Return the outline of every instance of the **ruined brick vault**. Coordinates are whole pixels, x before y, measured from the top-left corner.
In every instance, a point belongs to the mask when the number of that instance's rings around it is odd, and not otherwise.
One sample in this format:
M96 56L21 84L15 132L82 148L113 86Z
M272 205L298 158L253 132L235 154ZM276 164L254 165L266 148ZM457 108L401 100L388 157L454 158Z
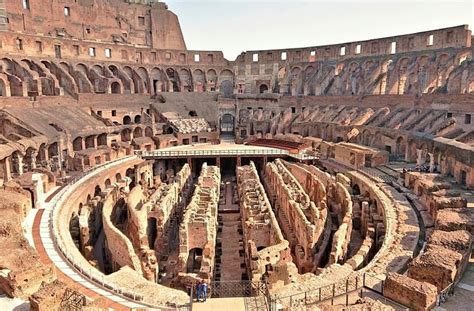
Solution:
M188 51L177 18L163 2L120 0L9 0L0 2L0 270L0 289L8 296L28 300L32 310L120 309L133 308L190 309L197 282L208 282L210 299L202 307L212 310L213 300L230 297L258 310L338 310L342 308L388 310L404 307L424 311L444 302L462 310L462 299L450 299L471 262L474 227L474 68L471 30L466 25L378 39L323 46L242 52L235 61L225 59L221 51Z

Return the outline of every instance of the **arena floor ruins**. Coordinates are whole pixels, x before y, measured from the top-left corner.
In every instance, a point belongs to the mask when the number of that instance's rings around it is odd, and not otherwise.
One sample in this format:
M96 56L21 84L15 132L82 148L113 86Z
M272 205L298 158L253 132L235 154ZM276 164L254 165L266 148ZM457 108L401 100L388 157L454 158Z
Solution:
M234 61L225 59L222 52L187 50L177 16L164 3L153 0L82 0L76 1L26 0L0 2L0 165L0 310L297 310L469 310L474 304L474 261L472 253L474 219L474 67L471 29L464 25L390 37L323 46L242 52ZM203 281L209 285L207 302L196 302L197 284Z

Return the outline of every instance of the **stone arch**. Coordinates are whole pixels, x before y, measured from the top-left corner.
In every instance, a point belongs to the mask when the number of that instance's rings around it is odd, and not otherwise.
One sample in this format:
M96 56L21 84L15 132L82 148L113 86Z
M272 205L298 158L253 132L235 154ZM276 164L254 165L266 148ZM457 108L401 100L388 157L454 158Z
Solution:
M143 137L143 131L141 127L136 127L133 132L133 138L136 138Z
M85 64L81 63L77 63L75 67L76 70L80 72L81 72L87 76L88 74L88 68Z
M179 92L180 90L179 76L173 68L169 68L165 70L167 71L166 72L169 82L170 80L171 85L170 86L173 92Z
M86 149L93 148L97 147L95 142L96 136L92 135L85 137L85 141Z
M193 85L192 76L189 70L185 68L183 68L179 70L179 76L181 83L181 91L186 92L192 92L193 90Z
M234 78L234 75L232 71L228 69L225 69L221 71L219 77L220 80L228 80L233 82Z
M195 69L193 72L194 83L195 91L198 92L204 92L206 89L206 80L204 72L200 69Z
M107 178L104 183L105 187L105 188L109 188L111 185L111 180L108 178Z
M295 67L291 68L290 72L287 78L287 89L285 93L287 94L296 95L302 94L302 82L300 78L301 76L302 71L301 67L297 66L293 66Z
M117 66L115 65L109 65L108 68L112 73L114 76L118 77L119 75L119 71Z
M47 152L46 145L45 143L42 143L38 149L38 154L36 160L37 164L42 162L46 160L47 156Z
M269 88L267 84L262 83L259 88L259 93L261 94L268 93Z
M103 133L97 136L97 142L98 146L105 146L109 145L107 143L107 133Z
M28 147L25 152L25 161L28 171L31 171L36 168L36 156L37 152L36 148L32 147Z
M140 93L141 88L140 86L141 84L139 80L138 75L134 72L132 68L128 66L124 66L123 69L123 70L127 76L131 79L133 86L133 88L131 88L131 93Z
M134 123L136 124L140 124L141 122L141 115L136 115L134 118Z
M401 156L405 156L406 148L406 144L405 140L403 136L399 136L396 140L396 146L395 151L397 155Z
M131 130L127 128L127 129L122 130L121 133L121 141L126 142L131 141Z
M143 67L139 67L136 71L138 75L141 79L143 83L144 89L143 93L149 93L149 75L147 70Z
M58 156L59 152L58 147L58 143L56 142L54 142L48 146L48 157L51 158L57 156Z
M122 177L120 173L116 173L115 176L115 178L116 182L120 182L122 179Z
M123 125L127 125L131 124L131 117L127 115L126 114L123 118L123 122L122 123Z
M65 71L69 73L70 71L71 65L68 63L63 61L59 63L59 66ZM50 63L46 61L43 61L43 63L46 67L46 63Z
M212 92L216 91L216 86L218 82L218 80L217 71L213 69L209 69L206 74L206 82L208 86L208 90Z
M157 94L161 92L166 92L165 76L160 68L155 67L151 69L150 78L152 82L152 86L153 94Z
M110 92L113 94L122 94L122 88L119 82L115 81L113 83L112 81L110 88Z
M104 67L98 64L96 64L92 66L91 69L93 71L100 76L104 76L105 72L104 74Z
M203 254L203 249L201 248L194 248L189 250L188 255L186 266L186 272L189 273L199 273L201 267Z
M1 77L0 78L0 97L5 97L10 96L10 95L7 88L8 82L6 82L6 80Z
M397 69L397 91L394 93L401 95L406 93L407 92L409 83L408 78L410 72L408 70L411 60L410 58L406 57L402 57L397 63L396 67Z
M153 137L153 131L151 127L146 127L145 130L145 136L148 137Z
M76 137L73 141L73 151L79 151L83 150L83 138L81 137Z

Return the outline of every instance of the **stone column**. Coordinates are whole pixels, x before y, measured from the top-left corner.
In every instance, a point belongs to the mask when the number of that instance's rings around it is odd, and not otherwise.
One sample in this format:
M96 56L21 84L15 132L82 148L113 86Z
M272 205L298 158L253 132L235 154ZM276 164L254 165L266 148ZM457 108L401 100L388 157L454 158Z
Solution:
M11 159L10 157L6 157L4 160L4 164L3 162L4 167L3 172L4 170L4 177L3 175L4 181L8 181L11 180Z
M220 168L221 166L221 159L222 158L218 157L216 159L216 166Z
M19 175L22 175L23 173L23 156L22 156L19 154L17 154L16 157L16 163L15 163L17 167L17 171Z
M362 203L361 218L361 233L364 238L366 237L367 233L368 225L369 213L369 205L367 201L363 201Z
M418 165L422 165L424 162L422 158L423 152L423 150L421 149L416 149L417 155L417 160L416 164Z
M430 167L429 166L430 173L433 173L435 168L434 154L432 153L428 153L430 161L429 160L429 165Z
M30 155L29 164L29 168L30 170L34 170L36 167L36 158L38 153L36 152L32 152Z
M124 182L125 180L126 186L123 188L125 193L129 193L130 191L130 186L132 179L126 176L124 177L123 178Z

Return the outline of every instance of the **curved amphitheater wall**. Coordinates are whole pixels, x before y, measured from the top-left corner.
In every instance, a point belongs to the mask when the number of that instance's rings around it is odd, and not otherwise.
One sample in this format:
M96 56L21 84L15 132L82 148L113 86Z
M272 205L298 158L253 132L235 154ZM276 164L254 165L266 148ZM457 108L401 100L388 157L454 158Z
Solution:
M106 237L107 245L108 249L111 253L113 266L116 267L117 264L119 268L124 266L128 266L136 271L141 275L142 271L140 261L134 250L133 246L129 239L112 223L111 216L114 206L117 201L118 189L114 188L108 195L103 204L102 215L104 233Z
M75 259L75 260L79 261L83 267L88 267L91 269L95 269L83 256L74 244L69 229L69 222L74 212L78 212L80 204L87 204L87 197L93 198L96 185L100 185L101 189L105 189L105 181L108 179L115 181L116 175L119 174L123 177L125 176L127 170L144 161L133 156L125 162L115 165L109 166L104 169L103 167L83 178L71 186L73 191L71 194L67 195L61 205L55 207L60 209L55 214L54 222L57 229L58 239L61 239L69 254L70 252Z

